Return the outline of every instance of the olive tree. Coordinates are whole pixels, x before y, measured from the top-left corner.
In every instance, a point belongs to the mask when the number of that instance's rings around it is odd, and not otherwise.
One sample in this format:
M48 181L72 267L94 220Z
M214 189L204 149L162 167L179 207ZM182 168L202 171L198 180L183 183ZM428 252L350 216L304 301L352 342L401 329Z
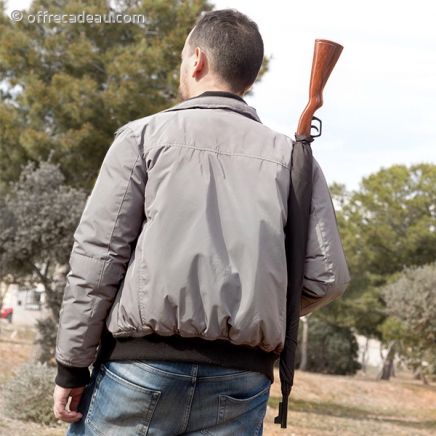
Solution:
M65 283L65 276L68 270L67 265L73 242L73 235L84 207L87 195L84 191L65 185L65 179L58 166L48 161L41 161L38 165L32 162L24 167L18 181L11 184L9 193L0 200L0 216L3 220L0 230L0 253L1 279L30 287L42 284L46 294L46 304L49 310L49 317L40 323L41 331L47 331L45 337L49 336L52 340L44 340L43 345L48 348L52 347L55 328L59 318L59 314Z
M383 291L383 297L386 303L386 310L392 319L398 323L394 333L402 339L403 345L402 353L405 357L407 362L415 371L425 376L425 373L436 374L436 368L436 262L423 266L407 268L395 282L385 287ZM390 325L394 324L391 320Z

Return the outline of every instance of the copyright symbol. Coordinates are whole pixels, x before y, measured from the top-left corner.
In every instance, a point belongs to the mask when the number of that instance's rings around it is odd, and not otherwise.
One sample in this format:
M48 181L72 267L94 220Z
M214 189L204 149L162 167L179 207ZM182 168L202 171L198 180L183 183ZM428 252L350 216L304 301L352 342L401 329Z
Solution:
M23 13L21 11L15 10L11 12L11 17L13 21L21 21L23 17Z

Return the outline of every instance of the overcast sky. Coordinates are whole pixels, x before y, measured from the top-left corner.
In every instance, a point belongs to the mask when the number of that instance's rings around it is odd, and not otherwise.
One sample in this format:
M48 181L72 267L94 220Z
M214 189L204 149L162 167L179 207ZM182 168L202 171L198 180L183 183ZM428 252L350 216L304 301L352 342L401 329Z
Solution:
M394 164L410 164L424 162L436 163L436 27L435 22L436 4L435 0L368 0L364 1L340 0L271 0L267 2L248 0L214 0L218 9L229 7L238 9L257 22L264 39L266 54L272 57L269 71L254 89L254 94L246 98L247 102L256 108L263 124L293 137L301 112L307 103L310 72L315 38L330 39L344 45L344 50L324 90L324 106L315 113L323 122L323 135L313 143L314 155L320 163L329 183L336 182L345 184L348 189L357 189L362 177ZM29 7L30 0L9 0L8 11Z

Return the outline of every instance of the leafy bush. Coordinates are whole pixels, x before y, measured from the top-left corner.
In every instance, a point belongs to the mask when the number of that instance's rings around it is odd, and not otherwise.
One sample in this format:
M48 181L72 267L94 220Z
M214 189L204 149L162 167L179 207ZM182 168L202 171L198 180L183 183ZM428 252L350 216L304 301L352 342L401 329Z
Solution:
M4 411L5 415L11 418L26 421L31 421L47 425L53 425L59 423L52 412L53 404L53 400L52 395L54 387L54 381L56 369L43 364L24 364L7 383L3 389L4 405Z
M358 345L354 335L350 329L344 328L312 318L310 324L308 340L308 354L307 371L327 374L342 375L353 375L361 367L360 363L356 360L358 356ZM296 363L298 368L301 360L301 348L297 347Z
M434 349L436 341L436 324L434 321L436 314L436 263L432 263L427 265L417 267L405 268L402 274L396 282L385 287L382 292L383 297L386 303L386 311L390 316L401 324L405 334L402 335L401 339L405 339L408 343L421 347L423 350Z

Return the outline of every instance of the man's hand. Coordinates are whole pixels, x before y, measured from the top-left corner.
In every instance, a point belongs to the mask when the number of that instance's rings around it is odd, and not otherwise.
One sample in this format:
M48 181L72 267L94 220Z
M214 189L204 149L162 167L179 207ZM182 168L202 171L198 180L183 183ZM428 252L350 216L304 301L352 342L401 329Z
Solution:
M54 400L54 405L53 410L56 418L67 423L71 423L79 421L82 417L81 413L76 412L79 402L85 387L73 388L66 388L56 385L53 396ZM69 406L70 410L69 412L66 408L66 406L70 397L71 397L71 402Z

